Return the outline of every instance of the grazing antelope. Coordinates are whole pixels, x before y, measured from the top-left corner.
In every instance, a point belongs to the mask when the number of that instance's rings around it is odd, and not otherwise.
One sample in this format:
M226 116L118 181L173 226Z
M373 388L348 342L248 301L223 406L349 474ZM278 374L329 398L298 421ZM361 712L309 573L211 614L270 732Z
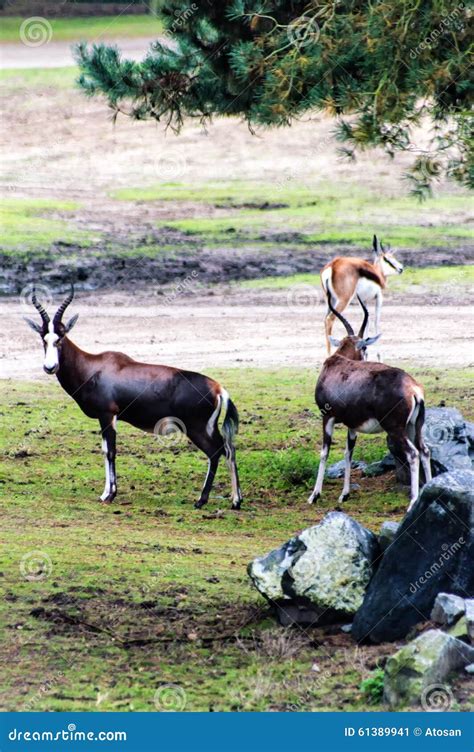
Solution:
M327 264L321 271L321 282L325 292L328 285L331 292L335 299L334 307L338 312L342 313L356 294L366 303L375 299L375 325L374 334L379 336L382 303L383 299L383 291L386 286L386 279L390 275L403 273L403 265L395 258L394 254L387 251L374 234L373 241L374 258L372 263L362 258L356 257L337 257ZM331 336L336 313L328 310L325 321L326 344L328 355L331 354L330 336Z
M343 323L348 335L340 342L331 337L331 342L338 349L324 363L316 385L315 398L323 418L323 444L315 487L308 501L312 503L320 496L335 423L342 423L348 428L345 455L345 469L343 491L338 501L344 501L349 497L351 463L357 433L376 433L384 431L391 437L398 459L409 464L411 478L410 509L418 497L419 483L419 463L420 455L426 482L431 481L430 454L422 436L425 410L423 387L403 370L380 363L366 361L367 347L375 342L379 336L363 338L368 319L368 310L359 297L359 301L364 311L364 317L359 333L355 335L351 325L333 306L329 285L326 289L330 311Z
M230 468L232 483L232 509L239 509L242 499L238 477L233 439L238 429L238 413L226 390L214 380L198 373L161 365L152 365L138 362L123 353L110 351L98 354L91 354L80 349L67 336L77 320L78 313L66 323L61 322L64 312L73 299L74 290L71 285L71 292L60 306L52 320L37 299L33 289L32 302L41 316L41 325L30 319L25 320L42 338L45 354L43 367L46 373L56 375L62 387L75 400L86 415L99 420L102 436L102 450L105 462L105 488L100 500L111 503L117 492L117 480L115 468L117 419L122 420L144 431L154 433L157 427L166 435L170 421L184 431L192 442L207 455L209 464L206 478L196 508L202 507L208 500L220 457L225 454ZM223 408L225 412L221 435L218 426L218 419Z

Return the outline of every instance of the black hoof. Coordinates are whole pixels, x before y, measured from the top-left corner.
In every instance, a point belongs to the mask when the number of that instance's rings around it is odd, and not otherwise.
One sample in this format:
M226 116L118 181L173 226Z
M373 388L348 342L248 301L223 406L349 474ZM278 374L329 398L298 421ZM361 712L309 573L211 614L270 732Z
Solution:
M231 510L235 511L239 511L241 507L241 502L237 502L239 503L233 503L231 507Z
M199 501L195 502L194 507L195 509L199 509L203 507L207 502L207 500L197 500Z

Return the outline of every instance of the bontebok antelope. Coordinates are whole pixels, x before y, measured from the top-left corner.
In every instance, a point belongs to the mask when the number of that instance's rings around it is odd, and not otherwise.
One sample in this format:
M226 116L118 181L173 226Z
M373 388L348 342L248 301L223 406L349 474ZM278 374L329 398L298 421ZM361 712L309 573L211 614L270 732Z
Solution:
M328 285L334 299L334 309L342 313L357 293L365 304L375 299L375 327L374 334L380 335L380 322L383 297L383 291L386 285L386 279L390 275L403 273L403 265L395 258L394 254L387 251L374 234L373 241L373 249L374 255L372 263L362 258L356 257L337 257L327 264L321 271L321 282L325 292ZM327 351L331 355L330 338L332 331L336 313L328 310L325 321L325 327Z
M52 320L37 299L33 289L32 302L41 316L41 324L26 318L27 323L42 337L45 354L43 367L46 373L56 375L62 387L75 400L86 415L99 420L102 436L102 449L105 461L105 488L100 500L111 502L117 494L117 480L115 468L117 419L122 420L144 431L167 434L169 425L182 429L193 443L208 456L208 472L196 508L202 507L208 500L220 458L225 454L230 468L232 483L232 508L239 509L242 500L238 477L233 439L238 427L238 413L226 390L214 380L198 373L161 365L152 365L138 362L123 353L110 351L98 354L87 353L74 344L67 335L77 321L78 313L65 324L62 320L63 314L73 298L74 291L71 287L71 292L57 310ZM221 434L217 422L223 409L225 415Z
M359 333L355 335L351 325L333 306L331 293L327 287L328 303L331 311L343 323L348 335L340 342L331 338L332 344L337 347L336 352L325 361L316 385L315 398L322 415L323 425L323 443L315 487L309 499L310 504L321 495L325 469L335 423L342 423L348 428L345 455L345 469L343 491L338 501L344 501L349 497L351 463L357 432L366 433L386 432L392 440L397 457L408 464L411 478L410 509L417 498L419 487L419 459L421 459L426 482L431 479L430 456L422 436L425 410L423 387L403 370L365 359L367 348L379 337L363 338L368 319L368 311L359 297L359 301L364 311L364 318Z

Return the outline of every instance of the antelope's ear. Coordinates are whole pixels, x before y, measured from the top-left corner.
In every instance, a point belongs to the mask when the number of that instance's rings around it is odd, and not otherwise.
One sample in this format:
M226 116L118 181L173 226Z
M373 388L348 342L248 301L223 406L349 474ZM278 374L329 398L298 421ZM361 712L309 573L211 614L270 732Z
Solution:
M68 322L65 327L65 331L66 333L70 331L76 323L78 319L79 315L80 314L75 314Z
M40 325L34 321L26 317L23 317L25 322L36 332L40 334L42 334L43 329L41 325Z
M374 233L373 240L373 250L376 255L380 255L384 252L383 251L382 247L378 240L377 236Z
M332 336L329 336L329 340L332 345L337 348L341 345L341 341Z
M356 344L356 349L360 350L373 344L381 337L381 334L378 334L378 335L361 340Z

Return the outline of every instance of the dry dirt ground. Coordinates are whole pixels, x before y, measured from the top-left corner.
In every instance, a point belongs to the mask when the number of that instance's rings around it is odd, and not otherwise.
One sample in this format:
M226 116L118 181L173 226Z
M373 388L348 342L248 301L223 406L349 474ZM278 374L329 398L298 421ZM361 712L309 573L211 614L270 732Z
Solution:
M121 116L113 127L106 105L98 99L88 100L72 88L9 80L3 98L4 115L2 125L4 186L9 197L75 200L82 204L75 217L78 225L123 236L144 231L158 219L175 217L173 201L148 204L113 201L109 193L117 188L178 181L191 185L210 181L239 180L271 183L337 181L378 189L384 195L407 191L400 177L411 157L399 157L394 162L375 152L363 153L355 165L337 161L332 120L319 116L283 129L251 134L245 124L229 119L219 119L207 130L195 123L187 124L178 138L155 123L137 123ZM319 366L324 357L322 330L323 306L318 297L282 292L246 291L238 287L219 287L213 290L200 289L165 306L155 290L81 294L74 307L82 316L73 337L83 347L97 352L105 348L123 349L139 359L167 362L190 368L209 368L213 366ZM461 306L455 311L438 299L435 305L410 305L401 298L391 303L389 294L383 318L385 360L394 363L407 360L414 364L464 366L473 358L464 340L472 320L470 308ZM2 324L0 335L0 369L4 377L42 378L40 344L20 319L27 312L16 297L0 301ZM32 51L19 44L14 62L18 67L32 60ZM203 216L203 206L190 203L182 211ZM45 49L53 61L56 49L52 43ZM434 214L429 221L435 224L440 220ZM387 229L393 221L387 211ZM424 142L424 134L420 132L420 147ZM220 211L210 205L209 212Z
M206 371L223 367L315 367L315 374L325 358L323 331L324 305L309 297L307 288L301 297L284 292L242 291L238 288L218 288L209 291L211 295L200 292L183 300L166 304L152 293L80 295L74 304L74 311L80 313L80 318L72 337L78 345L91 352L113 349L121 350L140 360ZM472 326L472 308L466 305L456 308L439 304L433 305L387 304L383 312L383 338L382 353L385 361L393 365L408 363L413 367L452 368L467 367L473 363L473 351L466 339ZM42 370L42 349L38 336L23 324L20 316L32 313L16 300L1 300L0 305L1 328L0 333L0 373L4 378L47 379ZM351 311L351 319L358 320L359 312L355 306ZM334 328L335 336L343 330Z

